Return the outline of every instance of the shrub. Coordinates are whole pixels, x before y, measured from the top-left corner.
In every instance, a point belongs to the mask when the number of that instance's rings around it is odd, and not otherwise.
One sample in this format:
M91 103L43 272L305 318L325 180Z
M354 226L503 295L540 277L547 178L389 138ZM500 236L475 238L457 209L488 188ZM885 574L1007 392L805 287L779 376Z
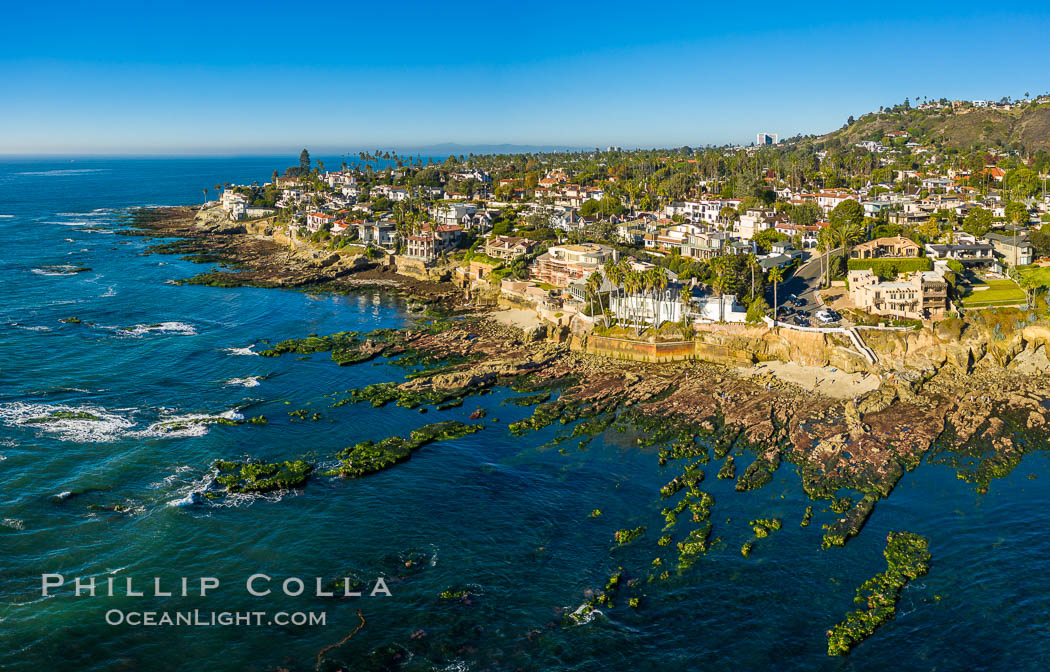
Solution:
M916 271L930 271L933 267L933 260L927 257L904 259L852 259L848 261L848 270L871 270L880 278L892 280L902 273L908 273Z

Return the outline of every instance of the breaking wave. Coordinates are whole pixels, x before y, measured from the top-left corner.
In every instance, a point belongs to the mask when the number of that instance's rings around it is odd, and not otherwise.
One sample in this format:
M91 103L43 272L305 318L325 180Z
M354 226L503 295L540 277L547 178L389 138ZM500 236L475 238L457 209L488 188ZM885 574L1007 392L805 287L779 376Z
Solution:
M182 335L197 335L197 330L193 325L182 322L172 321L159 323L134 325L133 327L118 328L117 333L122 336L139 337L147 334L156 333L168 333Z
M49 265L32 268L31 272L38 275L47 276L63 276L74 275L83 272L90 271L90 269L82 266L67 264L62 265Z
M261 376L250 376L242 378L235 378L228 380L225 384L229 386L233 386L254 387L259 386L263 377Z
M135 424L132 420L97 406L80 406L37 404L21 402L0 405L0 421L9 426L33 428L45 433L52 434L62 440L86 443L108 442L127 434Z
M258 356L258 353L253 351L252 348L254 344L246 347L231 347L222 349L230 355L245 356Z

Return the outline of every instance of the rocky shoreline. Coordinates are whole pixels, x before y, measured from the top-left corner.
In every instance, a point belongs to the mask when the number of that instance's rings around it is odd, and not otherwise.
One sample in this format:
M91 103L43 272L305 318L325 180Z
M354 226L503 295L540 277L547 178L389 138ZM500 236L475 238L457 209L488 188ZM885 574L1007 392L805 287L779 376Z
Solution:
M404 329L288 339L258 353L265 356L329 353L334 365L353 365L383 357L411 367L404 380L332 394L333 406L361 403L399 405L438 413L501 385L520 394L508 403L533 407L532 415L507 427L518 437L552 425L563 426L551 443L581 450L595 437L611 430L632 436L640 447L658 447L659 466L672 472L660 495L667 524L660 534L645 535L645 529L622 530L611 543L649 546L656 555L649 566L628 569L635 578L621 583L622 570L565 621L574 624L618 595L638 609L643 585L687 571L712 547L714 497L700 489L709 463L741 493L764 487L784 462L796 465L804 493L837 516L823 526L822 549L841 546L860 533L881 500L889 496L902 475L925 461L949 465L980 494L1018 467L1026 452L1044 448L1049 433L1050 390L1046 352L1050 331L1043 323L1010 315L966 323L948 321L929 331L877 333L868 344L879 355L879 366L864 368L843 355L843 347L820 335L797 339L772 331L716 336L732 347L750 347L757 361L782 360L812 366L845 365L878 381L854 397L838 398L811 391L778 377L774 369L751 370L697 361L655 363L612 359L583 352L577 335L554 329L521 330L480 316L450 285L413 279L363 258L282 246L267 227L201 222L191 209L174 209L137 216L138 233L178 240L153 247L154 252L178 253L224 264L224 268L189 280L194 284L299 288L320 291L349 291L366 287L387 287L428 305L439 318ZM482 429L499 419L471 416L482 424L434 423L405 438L377 437L330 456L338 466L325 472L302 460L268 465L222 463L234 488L268 488L289 481L302 488L313 478L359 478L400 464L420 445ZM843 654L893 615L892 608L906 580L895 578L891 590L881 592L878 612L858 612L828 632L830 655ZM780 519L751 521L755 535L740 551L745 560L755 553L755 543L781 527ZM804 528L814 515L811 505L799 513ZM899 575L888 547L889 576Z
M701 435L730 430L739 434L734 441L758 448L757 464L746 467L740 479L760 471L776 457L798 464L809 496L829 499L841 488L851 488L885 498L904 471L917 466L934 445L953 450L976 444L991 452L971 478L985 491L991 476L1007 472L1021 450L1010 431L1045 432L1049 408L1045 350L1050 328L1026 325L1010 338L995 342L973 334L941 343L935 334L885 334L871 343L884 364L879 388L843 402L787 384L771 373L742 377L735 368L699 362L652 363L619 361L582 353L568 346L564 334L549 340L542 329L526 332L483 319L467 319L407 332L394 349L394 355L408 347L437 361L456 362L400 384L399 392L431 399L461 397L494 384L516 384L526 377L537 390L572 382L556 401L540 404L530 424L515 429L524 432L544 425L550 405L558 407L559 420L628 414L636 423L664 417ZM226 268L189 280L195 284L303 288L321 291L348 291L368 287L390 288L447 311L471 308L460 303L461 293L450 285L411 278L355 255L287 249L276 242L267 224L250 225L198 218L193 207L146 210L132 224L147 235L179 239L152 250L220 258ZM367 341L347 347L370 359L395 346ZM765 355L783 347L765 337Z

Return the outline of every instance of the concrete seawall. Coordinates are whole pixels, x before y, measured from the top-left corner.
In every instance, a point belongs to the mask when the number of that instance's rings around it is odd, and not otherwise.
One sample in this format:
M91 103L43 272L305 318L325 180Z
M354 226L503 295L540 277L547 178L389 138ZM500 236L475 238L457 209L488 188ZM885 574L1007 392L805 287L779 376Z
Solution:
M696 341L656 342L651 343L593 335L573 339L573 346L588 353L604 356L615 359L650 362L697 360L734 365L751 365L755 360L754 355L748 351Z

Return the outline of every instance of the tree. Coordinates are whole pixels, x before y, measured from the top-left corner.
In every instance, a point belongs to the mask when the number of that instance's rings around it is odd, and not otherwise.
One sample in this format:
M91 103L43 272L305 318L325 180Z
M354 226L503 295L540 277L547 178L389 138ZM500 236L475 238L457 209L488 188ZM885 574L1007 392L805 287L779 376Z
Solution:
M755 297L755 271L760 269L760 265L754 252L749 252L746 258L746 264L750 272L751 278L751 287L749 297L753 301Z
M711 283L712 288L716 293L719 299L719 322L723 321L724 317L724 303L722 299L723 295L729 284L730 257L726 256L720 256L711 260L710 267L714 274L714 277Z
M843 261L847 258L850 250L854 244L861 241L865 236L863 207L858 202L851 199L842 202L833 209L830 216L830 222L834 240L841 249Z
M684 284L680 286L678 299L681 304L681 320L683 328L683 336L685 336L689 326L689 318L687 313L691 302L692 296L691 288Z
M591 311L593 316L593 298L597 297L599 305L603 318L603 323L608 326L607 320L605 318L605 312L601 297L601 289L603 282L602 274L598 271L594 271L588 278L586 282L586 289L587 295L592 299Z
M208 188L204 186L203 190L204 198L204 202L207 203L208 199Z
M774 293L773 313L774 327L777 325L778 302L778 285L783 279L783 270L779 267L772 267L769 272L769 281L773 283Z
M308 174L311 169L311 159L308 150L304 148L301 152L299 159L299 164L300 174Z
M981 207L974 207L966 216L963 222L962 228L965 232L978 238L983 237L991 227L993 220L993 215L991 211Z

